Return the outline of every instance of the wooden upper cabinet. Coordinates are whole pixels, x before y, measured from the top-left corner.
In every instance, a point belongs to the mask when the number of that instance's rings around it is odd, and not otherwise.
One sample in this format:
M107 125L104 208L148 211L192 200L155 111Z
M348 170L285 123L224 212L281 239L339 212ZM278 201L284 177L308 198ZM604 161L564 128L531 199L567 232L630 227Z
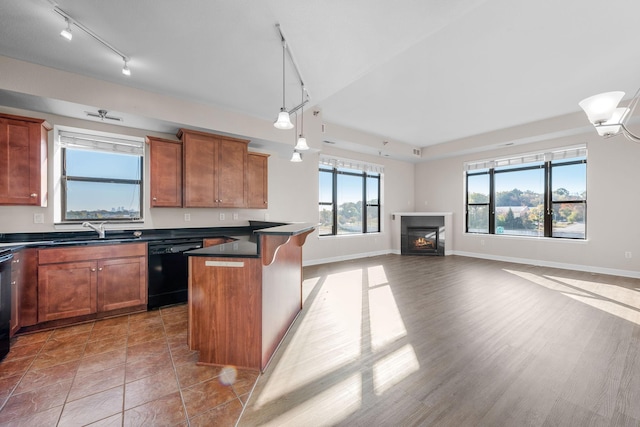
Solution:
M256 153L248 153L247 181L248 201L247 207L250 208L264 209L268 208L268 154Z
M148 136L147 141L150 147L150 190L151 196L150 207L182 207L182 187L183 173L182 169L183 165L182 142L169 140Z
M0 205L18 205L47 206L47 148L48 132L52 128L45 120L4 114L0 114Z
M184 194L183 207L192 207L247 208L247 191L246 180L248 151L247 147L249 141L196 131L180 129L177 135L183 141L183 174Z

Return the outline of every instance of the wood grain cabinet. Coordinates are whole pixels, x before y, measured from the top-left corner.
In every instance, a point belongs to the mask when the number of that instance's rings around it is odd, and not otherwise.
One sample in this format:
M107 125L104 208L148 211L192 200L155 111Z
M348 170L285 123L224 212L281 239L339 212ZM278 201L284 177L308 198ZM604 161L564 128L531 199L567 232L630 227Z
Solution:
M249 141L218 135L184 129L180 129L177 135L183 142L183 169L184 207L235 208L247 208L247 197L246 176L248 151L247 147Z
M12 337L21 327L33 325L37 323L37 309L36 305L37 297L37 280L36 251L33 247L14 252L14 257L12 261L11 280L11 312L10 333Z
M47 137L51 127L45 120L4 114L0 114L0 205L19 205L46 206L47 202Z
M150 207L182 207L183 175L182 142L147 136L147 142L150 147L150 194L151 196Z
M248 155L247 178L248 199L247 206L249 208L264 209L268 208L268 154L256 153L249 152Z
M137 308L147 304L146 243L133 243L132 244L114 245L81 246L64 248L48 248L39 250L38 281L38 323L112 311L120 309Z

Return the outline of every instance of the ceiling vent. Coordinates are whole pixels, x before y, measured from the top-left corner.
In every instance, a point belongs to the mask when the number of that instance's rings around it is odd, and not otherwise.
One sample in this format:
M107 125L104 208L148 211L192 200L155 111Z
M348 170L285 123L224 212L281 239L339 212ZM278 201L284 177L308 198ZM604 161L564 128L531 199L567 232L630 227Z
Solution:
M421 149L416 148L415 147L412 151L413 156L416 157L421 157Z

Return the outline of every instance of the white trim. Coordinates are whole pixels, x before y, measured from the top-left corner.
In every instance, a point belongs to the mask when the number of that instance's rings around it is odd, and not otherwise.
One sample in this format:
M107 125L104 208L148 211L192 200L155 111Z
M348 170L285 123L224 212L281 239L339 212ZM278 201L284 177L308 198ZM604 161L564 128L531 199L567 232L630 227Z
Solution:
M353 260L362 258L366 258L376 256L390 254L390 250L380 250L382 251L377 251L362 253L346 255L342 256L318 259L312 260L308 260L303 262L303 266L310 266L323 264L337 262Z
M355 160L326 155L322 153L319 157L319 164L336 168L343 168L382 174L384 173L384 165L376 164L359 160Z
M564 269L616 276L634 278L640 278L640 272L636 271L615 269L575 264L570 264L533 259L509 257L462 251L454 251L454 255L499 261L538 266Z

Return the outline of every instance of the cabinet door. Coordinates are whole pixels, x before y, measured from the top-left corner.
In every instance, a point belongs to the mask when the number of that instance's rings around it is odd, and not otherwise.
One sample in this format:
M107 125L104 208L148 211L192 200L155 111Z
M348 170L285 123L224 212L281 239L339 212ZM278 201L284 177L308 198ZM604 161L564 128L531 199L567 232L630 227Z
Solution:
M91 314L96 312L97 263L92 261L43 265L39 266L38 271L38 321L41 322Z
M248 200L248 208L264 209L268 208L268 155L259 153L248 153L247 176Z
M0 204L7 205L23 205L46 206L47 142L47 132L50 127L45 121L41 120L5 115L0 115Z
M199 135L186 134L183 143L183 148L184 164L183 168L184 174L184 207L217 207L217 182L215 170L215 161L218 155L218 145L216 140L211 137Z
M243 142L239 142L232 140L220 139L219 146L217 165L218 207L232 207L245 208L247 203L245 179L247 167L247 144Z
M182 207L182 143L179 141L172 141L159 138L147 137L150 147L150 179L151 207Z
M100 312L142 305L147 304L147 291L146 280L147 276L146 267L146 257L132 257L130 258L120 258L98 261L98 303L97 310Z

